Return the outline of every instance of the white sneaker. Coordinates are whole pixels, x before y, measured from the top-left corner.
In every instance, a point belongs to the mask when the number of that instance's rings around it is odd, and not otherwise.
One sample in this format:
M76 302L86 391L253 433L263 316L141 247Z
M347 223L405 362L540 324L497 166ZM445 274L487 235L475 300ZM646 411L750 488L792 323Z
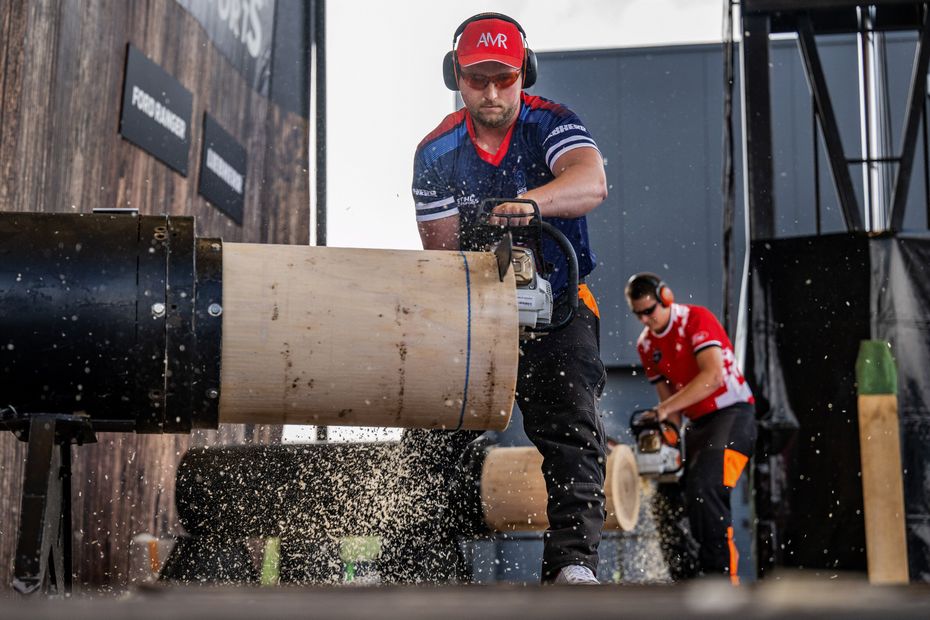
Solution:
M579 565L570 565L562 567L554 581L555 584L590 585L596 585L600 583L596 578L594 574L589 568Z

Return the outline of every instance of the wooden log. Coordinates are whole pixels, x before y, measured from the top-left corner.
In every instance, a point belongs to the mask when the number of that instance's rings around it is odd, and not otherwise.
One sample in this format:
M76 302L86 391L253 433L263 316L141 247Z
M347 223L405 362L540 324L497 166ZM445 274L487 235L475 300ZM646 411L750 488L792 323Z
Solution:
M518 315L512 270L501 283L495 258L491 253L381 250L254 244L226 244L223 259L223 321L220 422L237 423L342 425L503 430L509 422L514 396L518 359Z
M511 448L496 448L489 451L483 466L481 480L481 499L487 525L497 531L544 530L549 526L546 510L547 493L542 471L542 456L534 447L515 447ZM607 519L603 529L629 531L635 528L638 521L640 502L640 484L634 456L630 448L620 444L612 450L608 457L605 487L607 510Z
M880 341L862 341L856 365L858 389L858 411L868 574L872 584L893 584L908 583L909 578L905 526L905 513L897 399L897 374L888 343Z
M626 445L617 445L612 450L607 459L607 469L605 483L605 492L607 499L607 519L605 523L605 529L618 529L624 531L631 531L637 526L641 500L641 481L636 463L635 456L631 448Z

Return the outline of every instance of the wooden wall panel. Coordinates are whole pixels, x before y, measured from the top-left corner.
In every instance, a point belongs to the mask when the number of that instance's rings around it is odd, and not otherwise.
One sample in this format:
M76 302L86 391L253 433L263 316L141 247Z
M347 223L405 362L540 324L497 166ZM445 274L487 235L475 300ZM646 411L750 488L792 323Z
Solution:
M144 214L195 215L197 236L218 236L227 241L307 243L309 238L308 120L282 109L255 93L211 43L201 26L173 0L84 1L34 0L26 2L0 0L0 211L90 212L95 207L136 207ZM167 537L178 532L174 508L174 478L177 461L189 445L278 441L280 428L225 427L188 436L99 434L99 443L75 449L73 489L76 563L79 581L92 588L120 588L126 585L131 537L142 532ZM189 177L183 177L118 135L127 43L132 43L193 93ZM204 109L247 149L248 157L244 222L240 227L197 194ZM0 592L9 588L19 515L25 449L9 432L0 434Z

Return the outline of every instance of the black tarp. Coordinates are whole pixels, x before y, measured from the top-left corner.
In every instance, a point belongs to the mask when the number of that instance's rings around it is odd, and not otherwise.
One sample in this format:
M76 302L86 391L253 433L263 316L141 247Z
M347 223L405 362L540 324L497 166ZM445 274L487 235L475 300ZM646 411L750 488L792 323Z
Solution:
M830 235L755 242L751 249L751 333L747 370L759 401L760 435L756 482L759 531L770 539L759 541L760 558L768 557L777 565L797 567L825 567L857 570L865 568L865 543L856 412L855 363L860 341L869 338L869 240L863 236Z
M855 364L861 339L887 340L897 361L910 573L911 581L930 581L930 469L925 456L930 449L930 280L930 235L870 237L862 234L810 237L757 241L751 247L750 332L746 372L759 401L760 444L756 460L756 500L760 572L774 566L866 570L865 538L860 471Z

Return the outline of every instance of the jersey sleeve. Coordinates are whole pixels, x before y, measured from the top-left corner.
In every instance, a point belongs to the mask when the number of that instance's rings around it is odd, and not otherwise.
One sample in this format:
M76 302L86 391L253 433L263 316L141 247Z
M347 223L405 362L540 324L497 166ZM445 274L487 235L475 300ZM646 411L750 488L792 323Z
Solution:
M692 307L689 320L686 327L685 335L694 355L712 346L722 347L727 338L722 326L713 314L708 310L702 307Z
M419 148L416 153L414 160L414 173L412 191L416 212L416 221L421 222L426 222L452 216L459 213L454 194L442 180L435 161L431 162L424 152L424 148Z
M554 173L555 162L564 154L577 148L593 148L598 151L597 144L580 119L576 114L563 106L558 106L546 120L539 125L541 143L547 167Z

